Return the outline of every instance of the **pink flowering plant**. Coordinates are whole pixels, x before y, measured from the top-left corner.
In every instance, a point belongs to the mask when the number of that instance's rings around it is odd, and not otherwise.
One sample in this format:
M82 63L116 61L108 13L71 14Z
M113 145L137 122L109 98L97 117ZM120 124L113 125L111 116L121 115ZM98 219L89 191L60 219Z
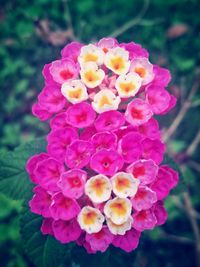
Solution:
M61 58L45 65L42 72L45 85L32 108L32 113L42 121L50 120L49 124L51 129L47 136L45 148L39 143L37 149L27 146L27 156L26 170L34 187L32 196L28 195L29 211L29 217L22 218L22 234L28 226L29 236L27 243L37 234L32 230L31 218L40 222L37 226L44 236L48 236L59 244L67 244L72 242L85 248L87 253L106 252L111 245L127 252L131 252L137 248L143 230L150 230L165 223L167 219L167 212L164 206L164 201L178 182L178 172L162 162L164 158L165 148L158 122L154 115L164 116L176 105L176 98L168 92L166 88L171 78L169 71L150 62L148 52L139 45L134 43L120 43L114 38L103 38L97 43L86 45L77 42L73 42L65 46L61 52ZM20 190L25 194L22 190L30 191L31 186Z
M43 73L45 85L32 109L34 115L42 121L50 119L51 130L47 137L47 151L33 156L28 160L26 168L31 180L35 185L33 190L34 194L29 203L30 211L43 217L41 230L44 235L51 235L63 244L74 242L79 246L83 246L88 253L105 252L112 245L128 252L137 248L141 234L145 230L149 230L165 223L167 214L163 201L177 184L179 174L168 166L162 163L165 150L165 145L162 141L159 125L154 115L165 115L176 105L176 98L168 92L166 88L171 78L168 70L150 63L148 52L138 44L132 43L118 43L116 39L110 38L103 38L98 43L86 45L76 42L66 45L61 52L61 58L44 66Z

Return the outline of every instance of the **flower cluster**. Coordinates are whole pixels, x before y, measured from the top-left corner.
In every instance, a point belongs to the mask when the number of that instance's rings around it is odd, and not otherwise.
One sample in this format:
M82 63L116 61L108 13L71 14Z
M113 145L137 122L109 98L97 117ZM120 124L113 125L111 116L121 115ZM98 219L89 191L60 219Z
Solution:
M162 141L158 121L152 116L166 114L176 105L176 98L165 89L170 80L170 74L168 70L149 63L148 52L139 45L134 43L118 43L114 38L103 38L98 43L86 45L74 42L65 46L61 53L61 58L44 66L43 73L45 81L45 86L38 97L38 102L33 105L33 114L43 121L53 117L50 122L51 130L47 137L47 153L36 154L28 160L26 167L32 182L36 184L33 197L29 204L32 212L43 216L43 222L41 228L42 233L52 235L63 244L74 241L79 245L84 246L88 253L104 252L111 244L128 252L136 248L142 231L153 228L164 223L167 217L167 213L164 207L163 201L178 181L178 173L166 165L162 165L165 146Z

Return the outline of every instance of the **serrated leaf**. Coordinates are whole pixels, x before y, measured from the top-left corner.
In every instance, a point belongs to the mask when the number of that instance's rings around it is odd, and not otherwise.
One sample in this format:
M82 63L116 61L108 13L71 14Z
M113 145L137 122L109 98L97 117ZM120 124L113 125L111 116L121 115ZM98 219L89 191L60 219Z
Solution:
M30 259L34 263L36 267L59 267L64 266L64 261L66 261L67 252L68 248L65 244L64 246L53 237L48 235L44 235L40 232L40 228L42 223L42 217L41 217L30 212L29 208L27 204L28 200L27 199L26 204L23 210L21 215L20 222L20 226L23 243L24 248Z
M46 144L45 139L39 139L20 146L12 152L5 152L0 154L0 192L13 199L24 199L27 192L30 192L32 188L32 184L29 178L25 168L26 162L30 156L35 155L33 154L39 153L45 150Z

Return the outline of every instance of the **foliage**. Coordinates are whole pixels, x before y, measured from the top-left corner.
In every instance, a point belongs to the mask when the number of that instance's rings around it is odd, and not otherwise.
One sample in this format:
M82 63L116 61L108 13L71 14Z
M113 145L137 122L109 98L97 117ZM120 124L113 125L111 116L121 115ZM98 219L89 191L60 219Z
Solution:
M200 39L198 35L200 24L199 8L200 4L199 0L151 0L147 1L133 0L100 1L90 0L64 0L60 1L56 0L49 1L45 0L32 1L22 0L1 1L0 14L1 27L0 38L1 42L0 51L1 62L0 81L1 85L0 98L0 149L1 153L0 164L0 193L7 192L7 196L19 200L12 200L0 194L0 261L2 267L21 267L32 266L32 264L24 253L23 245L30 244L30 237L40 225L40 219L28 214L20 199L25 197L26 193L31 193L31 185L28 181L24 168L26 159L40 149L44 149L40 142L37 147L31 143L22 147L27 152L23 154L21 148L16 149L14 153L10 152L19 144L45 134L48 132L48 126L41 123L31 115L31 106L42 86L41 70L44 64L58 57L59 50L63 47L66 42L76 39L86 42L110 35L116 35L120 41L135 41L147 48L152 56L151 60L170 69L174 77L169 88L178 98L177 109L161 122L164 130L168 128L190 92L199 68L200 56ZM169 151L178 161L179 167L184 170L180 186L174 193L178 199L174 200L173 196L165 203L169 213L169 219L166 225L151 232L146 233L137 251L130 254L123 253L113 248L104 257L100 254L88 257L80 248L74 247L70 248L74 261L68 254L64 256L66 266L93 266L96 259L100 266L122 266L125 262L127 267L149 266L149 261L152 267L166 266L171 267L186 267L195 266L195 259L194 238L189 221L186 215L181 192L187 189L191 196L192 203L196 211L200 208L198 175L199 169L199 157L197 148L190 156L185 153L198 132L199 126L199 106L200 100L199 91L192 99L192 106L185 115L184 119L168 143ZM45 239L45 253L49 253L52 248L56 247L56 252L60 251L57 242L42 236L36 236L38 244ZM27 228L30 232L23 240L19 234L19 214L24 214L27 224ZM42 261L54 266L55 261L49 256L44 256ZM123 26L129 21L133 26L124 31L120 32ZM187 239L173 239L173 235ZM37 267L42 266L38 257ZM33 253L31 258L37 258Z

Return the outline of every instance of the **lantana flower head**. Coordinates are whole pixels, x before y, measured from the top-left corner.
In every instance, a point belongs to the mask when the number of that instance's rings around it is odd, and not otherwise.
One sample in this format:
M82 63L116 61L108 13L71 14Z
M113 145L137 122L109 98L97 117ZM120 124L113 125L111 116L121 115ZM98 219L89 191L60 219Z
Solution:
M117 40L112 38L104 38L96 43L87 45L76 42L67 45L62 49L60 58L44 66L43 73L45 85L32 109L34 115L42 121L50 119L50 131L47 136L47 151L33 156L28 160L26 168L31 180L35 185L33 191L34 195L29 204L31 212L43 217L41 228L42 233L52 235L59 241L64 244L74 241L85 248L88 253L105 252L112 245L128 252L136 249L142 232L163 224L167 218L167 213L163 201L178 182L178 175L176 171L162 163L166 146L162 141L158 122L153 115L163 115L169 112L176 104L176 98L168 92L166 88L171 78L169 71L150 62L148 52L139 45L132 42L119 44Z

